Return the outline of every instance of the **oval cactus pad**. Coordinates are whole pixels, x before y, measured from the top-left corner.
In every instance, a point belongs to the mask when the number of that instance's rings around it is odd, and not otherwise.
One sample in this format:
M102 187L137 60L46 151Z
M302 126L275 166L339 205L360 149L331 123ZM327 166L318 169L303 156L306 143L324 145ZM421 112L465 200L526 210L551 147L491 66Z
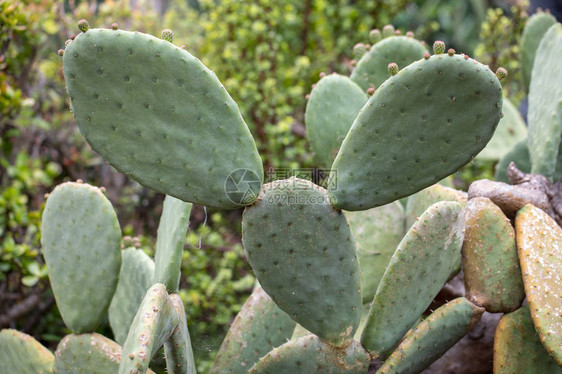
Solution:
M214 74L191 54L167 41L145 34L120 30L91 29L76 37L67 47L63 57L64 73L73 113L82 133L92 148L118 170L150 188L186 201L227 209L236 208L250 203L256 198L263 179L263 167L256 146L236 104ZM246 188L248 193L240 196L230 193L238 187ZM245 184L240 185L240 170L246 171L242 177Z
M361 311L360 272L354 243L344 214L331 206L326 190L306 180L293 178L264 185L257 201L245 210L242 224L244 245L248 260L262 287L277 305L303 327L335 346L345 346L350 342L359 324Z
M490 140L501 116L502 100L502 89L497 77L490 69L467 56L440 54L413 63L383 83L363 108L351 128L331 169L337 178L337 186L332 186L330 192L335 201L335 207L347 210L363 210L385 204L418 191L437 182L469 162Z

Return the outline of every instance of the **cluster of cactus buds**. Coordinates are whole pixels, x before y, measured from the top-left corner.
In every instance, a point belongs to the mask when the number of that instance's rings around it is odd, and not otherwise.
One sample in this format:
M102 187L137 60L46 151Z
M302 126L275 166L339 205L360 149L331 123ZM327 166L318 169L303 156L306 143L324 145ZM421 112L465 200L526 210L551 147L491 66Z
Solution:
M83 19L77 24L82 33L68 43L62 55L65 78L75 119L88 144L118 170L150 188L167 195L159 227L155 260L135 249L120 250L121 232L113 209L101 190L83 183L67 183L57 187L48 198L43 218L42 244L52 286L63 319L73 334L62 340L54 355L26 335L10 330L0 331L0 360L11 372L76 373L145 373L155 352L164 346L169 373L196 373L184 306L178 296L181 258L192 203L227 209L244 207L242 238L247 258L260 284L236 318L219 351L211 373L366 373L372 363L380 363L379 373L418 373L441 356L477 324L484 312L505 313L498 326L494 350L494 372L562 372L561 283L558 275L562 270L562 229L552 216L562 213L562 184L550 185L561 164L558 153L562 123L561 70L554 67L562 50L562 26L556 23L548 28L528 26L545 37L537 44L532 72L527 159L532 171L547 177L525 174L512 165L508 177L516 186L487 181L475 182L467 194L438 184L494 142L494 132L517 121L517 116L501 114L507 110L500 82L508 73L502 67L495 73L477 61L435 41L432 54L410 32L404 36L391 25L369 32L370 44L356 44L354 54L359 60L350 77L323 73L309 96L305 117L309 140L320 167L332 168L327 189L304 179L292 178L263 184L263 168L255 143L236 105L212 71L184 49L173 45L173 32L164 29L161 38L117 29L91 29ZM426 311L446 283L462 271L466 292L427 315ZM116 342L92 332L108 316ZM539 139L553 139L545 149L538 146ZM529 44L534 31L529 30L524 42ZM397 199L408 197L405 208Z

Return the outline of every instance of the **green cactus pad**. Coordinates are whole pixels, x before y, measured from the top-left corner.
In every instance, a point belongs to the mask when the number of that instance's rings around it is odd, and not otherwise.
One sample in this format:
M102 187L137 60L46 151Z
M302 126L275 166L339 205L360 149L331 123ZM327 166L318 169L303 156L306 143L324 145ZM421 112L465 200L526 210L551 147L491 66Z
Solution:
M41 240L50 280L54 295L63 320L69 329L75 333L92 332L104 318L116 288L121 264L121 251L120 247L121 233L117 217L110 202L103 194L100 189L83 183L65 183L56 187L48 197L42 220L42 235Z
M344 346L350 343L359 323L361 311L360 270L354 244L348 224L342 212L332 207L326 190L306 180L292 178L264 185L256 202L245 210L242 224L244 245L248 260L262 287L279 307L298 323L334 346Z
M169 338L164 344L164 348L166 360L167 373L172 374L196 374L196 369L194 357L183 302L178 294L170 294L170 301L175 309L179 322Z
M119 374L137 374L144 373L147 369L151 359L155 354L171 336L178 324L179 318L175 308L169 297L163 284L157 283L148 290L130 327L129 333L123 347L123 358L119 367Z
M562 299L561 295L562 283L560 276L562 272L562 229L548 214L528 203L517 214L515 222L517 244L527 299L534 325L545 348L558 364L562 366Z
M555 170L562 130L562 70L559 65L562 58L562 24L557 23L549 28L538 47L536 52L529 92L529 106L528 119L529 131L528 142L533 174L542 174L552 179Z
M515 231L510 222L499 207L487 198L479 197L469 200L465 210L465 233L462 251L462 261L466 291L466 298L476 305L483 307L490 313L506 313L511 312L519 308L525 298L525 294L515 239Z
M500 120L492 138L486 146L476 157L476 159L485 160L499 160L506 154L519 142L527 139L527 129L522 117L517 108L512 104L510 100L504 97L503 100L503 116Z
M404 237L393 256L381 281L371 307L368 320L362 336L362 345L375 357L385 356L412 326L432 301L460 263L463 227L462 222L462 205L457 202L446 201L434 204L423 214Z
M464 298L457 298L439 308L417 326L394 351L376 374L416 374L421 372L453 346L469 332L480 319L484 309L474 305Z
M536 374L547 373L551 374L562 373L562 368L557 365L544 348L535 330L528 306L524 306L512 313L506 314L501 318L496 329L494 341L494 374Z
M527 139L519 142L507 153L503 156L497 164L494 177L494 180L508 183L507 172L507 168L510 162L514 162L518 169L526 173L531 173L531 165L530 156L527 144ZM562 142L559 148L556 166L553 179L555 181L562 178L562 148Z
M360 110L367 101L368 97L366 92L349 78L341 75L331 74L321 79L312 90L306 106L305 119L307 135L319 166L325 168L329 168L337 154L344 138Z
M550 27L556 23L556 18L549 13L541 12L537 12L530 17L527 21L521 37L521 70L522 78L525 90L528 91L536 53L538 47L543 37Z
M378 285L395 250L405 234L405 218L403 206L398 202L394 202L387 205L365 211L351 212L345 212L346 217L356 244L357 251L361 272L361 284L363 299L363 303L370 303L375 295Z
M441 201L456 201L466 205L467 197L466 192L458 190L438 184L435 184L422 190L413 195L408 198L405 212L406 216L406 228L409 229L430 206Z
M227 209L237 208L250 203L257 196L263 175L262 163L251 135L236 104L228 94L213 72L185 50L159 38L137 32L103 29L91 29L86 33L78 35L67 48L63 58L64 73L73 113L82 133L92 148L118 170L150 188L186 201ZM243 176L247 194L241 193L242 197L229 193L240 181L237 173L233 182L230 175L240 169L247 170L248 175Z
M359 61L350 78L360 86L365 92L369 87L377 88L390 76L388 69L389 63L397 63L399 70L417 60L422 59L427 50L424 45L414 38L403 36L388 36L371 47L371 48Z
M287 374L285 373L304 374L314 373L323 374L363 374L367 372L370 359L369 355L357 341L352 341L346 348L338 349L327 344L314 335L308 335L295 340L292 340L273 350L257 362L248 372L250 374Z
M12 329L4 329L0 331L0 373L5 374L48 374L53 373L53 369L55 358L53 354L45 347L32 337L28 335Z
M151 258L142 251L134 248L130 248L122 251L122 260L117 287L108 310L109 323L114 334L115 341L122 345L125 341L129 332L129 328L145 295L147 290L153 285L154 273L154 263Z
M212 374L244 374L262 357L275 348L283 344L291 338L296 324L286 313L279 309L262 288L257 288L247 300L231 326L223 342L215 360L214 365L210 372Z
M413 193L435 183L454 172L480 152L491 138L501 115L502 91L498 78L490 69L476 61L460 55L435 55L411 64L383 83L363 108L351 128L332 167L332 172L339 182L329 190L337 208L348 210L363 210L382 205Z
M57 347L55 354L56 357L54 371L58 374L117 374L121 358L122 348L117 343L97 333L90 333L92 334L68 335L61 340ZM149 370L148 373L154 373Z
M171 196L166 196L158 229L155 257L154 283L163 283L169 292L177 292L180 281L181 264L183 252L192 204L184 202Z

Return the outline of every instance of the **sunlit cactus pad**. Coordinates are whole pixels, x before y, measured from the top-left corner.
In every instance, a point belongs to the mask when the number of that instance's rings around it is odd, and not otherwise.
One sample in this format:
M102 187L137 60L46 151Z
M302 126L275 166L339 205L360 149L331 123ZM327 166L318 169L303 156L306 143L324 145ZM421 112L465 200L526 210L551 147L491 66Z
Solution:
M358 261L350 230L343 212L332 207L326 190L306 180L292 178L288 180L280 180L264 185L257 201L245 209L242 226L243 232L242 239L248 260L262 287L278 306L303 327L336 346L344 346L349 343L359 325L361 310L360 275Z
M69 182L57 186L49 196L42 218L42 248L49 274L50 281L62 318L67 326L75 333L92 332L104 319L117 285L121 261L121 231L116 214L111 204L99 188L82 183Z
M524 306L512 313L506 314L501 318L497 327L494 340L494 374L536 374L542 373L557 374L562 373L562 370L547 352L541 342L533 324L528 306Z
M367 101L368 97L366 90L364 90L349 78L341 75L331 74L321 79L312 90L306 106L305 119L307 135L319 166L328 169L332 164L348 131L360 110Z
M374 356L385 356L412 326L428 306L452 274L460 268L462 237L462 206L459 202L444 201L432 205L420 218L408 232L399 245L390 262L377 290L361 340L364 347Z
M519 308L525 297L515 238L515 231L510 222L499 207L487 198L480 197L469 200L465 209L465 234L462 251L462 257L467 299L491 313L508 313Z
M534 325L545 348L558 364L562 366L562 228L546 213L540 209L528 204L517 213L516 220L516 237L526 295Z
M0 331L0 373L7 374L11 373L26 374L35 374L40 373L45 374L49 374L53 373L53 369L55 357L49 350L32 337L28 335L18 331L10 329L4 329Z
M281 345L291 338L296 324L286 313L279 309L262 288L257 288L250 296L232 324L222 344L210 374L244 374L262 357L275 348Z
M369 355L357 341L353 341L345 348L337 349L325 343L316 336L312 335L308 335L295 340L292 340L275 349L259 360L256 364L248 373L251 374L284 374L291 373L346 374L362 374L366 373L368 368L370 359Z
M263 178L262 163L251 135L236 104L214 74L191 54L167 41L143 33L106 29L91 29L78 35L67 47L63 57L64 73L73 113L82 133L92 148L118 170L150 188L186 201L228 209L236 208L250 203L256 197ZM239 169L247 170L255 178L249 186L255 190L252 196L237 199L227 195L225 186L230 174Z
M336 207L347 210L362 210L381 205L414 193L443 179L471 160L489 141L500 119L502 104L502 89L497 77L489 68L466 56L439 54L413 63L385 81L365 105L351 128L332 167L332 173L337 176L338 184L330 189Z
M404 340L389 357L377 374L415 374L419 373L437 359L469 332L480 319L484 309L474 305L464 298L458 298L437 309L406 336Z

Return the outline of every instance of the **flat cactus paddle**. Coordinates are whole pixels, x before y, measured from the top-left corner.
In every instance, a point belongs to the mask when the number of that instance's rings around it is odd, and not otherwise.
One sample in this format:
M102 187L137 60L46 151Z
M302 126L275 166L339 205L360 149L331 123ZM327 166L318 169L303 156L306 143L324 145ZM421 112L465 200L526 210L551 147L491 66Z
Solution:
M329 168L336 156L343 140L356 117L368 98L367 92L346 76L331 74L321 79L312 90L306 106L305 120L307 135L319 166L323 168Z
M91 29L78 35L66 48L63 58L64 75L73 113L80 130L92 148L119 171L154 190L190 202L226 209L238 208L250 203L256 198L263 179L263 168L256 146L236 104L214 74L191 54L167 41L143 33L104 29ZM245 191L236 189L242 181Z
M60 341L55 352L56 359L54 368L56 374L117 374L121 358L122 348L117 343L97 333L89 333L91 334L72 335L68 335ZM150 369L146 372L154 374Z
M562 131L562 70L559 65L562 58L562 24L558 23L549 28L538 46L532 72L532 77L529 92L529 101L528 122L529 128L528 143L532 167L531 172L535 174L542 174L552 179L555 171Z
M486 146L476 157L476 159L483 160L499 160L515 146L519 142L527 139L527 129L524 121L519 111L511 101L504 96L502 109L503 115L498 124L497 128L488 144Z
M405 67L415 61L422 59L427 50L425 46L419 41L413 38L404 36L389 36L373 45L370 49L358 62L350 77L355 82L365 91L370 88L378 88L389 76L388 68L389 63L396 63L400 69Z
M109 323L114 334L115 341L122 345L125 341L129 332L129 328L145 295L147 290L153 285L154 271L154 262L144 251L133 248L122 250L122 259L119 280L108 310L108 315Z
M537 49L543 37L550 27L556 23L556 19L552 14L539 11L531 16L527 21L521 37L521 70L522 78L525 90L528 91L531 79L533 67Z
M155 255L155 267L153 283L160 283L164 284L169 292L177 292L179 287L181 272L181 265L183 252L189 221L192 204L182 201L171 196L166 196L163 205L163 209L158 228L158 232Z
M327 344L314 335L308 335L295 340L292 340L273 350L259 360L248 372L248 374L284 374L288 373L299 374L307 374L311 373L326 374L365 374L368 369L370 359L369 355L361 345L356 341L352 341L346 348L338 349Z
M104 319L117 285L121 260L121 232L116 214L111 204L99 188L82 183L69 183L58 185L49 196L42 217L42 249L55 299L63 320L69 329L75 333L92 332Z
M528 203L517 214L515 221L517 244L527 299L535 328L543 344L550 355L554 358L558 365L562 365L562 302L560 295L562 284L560 277L562 273L562 229L548 214Z
M383 357L390 352L426 309L452 274L460 267L461 248L463 235L462 214L462 205L457 202L444 201L432 205L411 228L398 246L378 287L361 340L363 345L373 357Z
M485 66L467 56L440 54L413 63L385 81L365 105L352 126L333 164L331 173L338 183L330 188L330 194L336 207L345 210L363 210L386 204L402 197L410 195L448 176L470 161L490 140L501 115L502 99L502 88L496 75Z
M344 346L350 343L359 323L361 310L360 272L354 243L351 238L351 233L343 212L332 207L326 190L306 180L293 178L264 185L257 201L245 209L242 225L243 235L242 239L248 260L262 287L279 307L293 319L307 329L334 346Z
M510 222L500 208L487 198L480 197L469 200L465 209L465 233L462 251L462 262L466 292L466 298L476 305L483 307L490 313L507 313L517 310L521 305L525 297L525 294L515 239L515 231Z
M28 335L18 331L10 329L4 329L0 331L0 374L52 374L55 358L53 354L45 347L32 337Z
M418 325L415 329L410 332L384 363L376 374L416 374L421 372L453 346L471 330L481 318L484 309L474 305L464 298L458 298L440 307Z
M178 294L170 294L170 300L178 317L178 323L169 338L164 344L164 349L168 374L196 374L196 369L192 346L183 302Z
M140 374L146 371L152 358L156 353L172 335L178 324L179 318L176 310L167 293L164 285L157 283L148 290L129 329L129 333L123 347L123 358L119 366L119 374Z
M495 374L539 374L543 373L556 374L562 373L562 369L547 352L541 342L533 324L528 306L523 306L515 312L503 315L497 326L494 341L494 360L493 369Z
M384 206L373 208L367 211L345 212L346 217L356 244L361 272L361 286L363 298L363 303L370 303L375 295L378 285L395 250L405 234L405 220L404 209L399 202L394 202Z
M296 324L286 313L279 309L262 288L257 288L249 297L233 322L220 348L210 374L244 374L262 357L275 348L283 344L291 338Z

